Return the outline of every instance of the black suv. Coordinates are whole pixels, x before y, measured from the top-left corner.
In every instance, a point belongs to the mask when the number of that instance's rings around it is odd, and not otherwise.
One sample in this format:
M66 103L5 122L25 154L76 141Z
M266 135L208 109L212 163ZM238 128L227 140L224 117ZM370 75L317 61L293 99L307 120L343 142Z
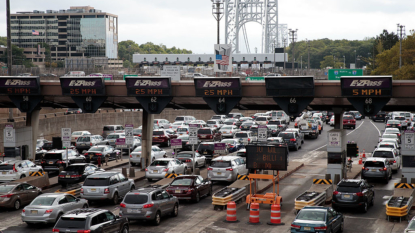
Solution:
M201 142L197 148L196 152L206 157L206 162L210 164L210 162L213 158L214 150L214 142Z
M127 218L114 215L111 211L102 209L76 209L65 214L58 220L53 229L53 232L63 232L72 233L76 232L101 233L110 233L114 232L127 233L129 232L129 226Z
M329 124L331 118L334 114L334 112L328 112L325 116L325 118L323 118L326 124Z
M337 185L337 189L333 192L332 205L333 208L336 209L343 207L357 208L364 212L367 212L368 206L372 206L374 203L375 193L373 189L373 185L369 185L366 180L342 179Z
M372 116L372 120L375 121L380 121L385 122L386 120L386 116L387 116L386 112L381 111L376 114L377 115Z

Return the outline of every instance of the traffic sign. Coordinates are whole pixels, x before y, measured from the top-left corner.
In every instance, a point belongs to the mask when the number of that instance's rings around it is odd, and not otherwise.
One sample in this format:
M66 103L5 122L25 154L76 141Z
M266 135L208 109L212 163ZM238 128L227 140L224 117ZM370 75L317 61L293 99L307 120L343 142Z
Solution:
M267 126L265 125L259 125L258 128L258 141L267 141Z
M272 146L268 146L246 145L246 168L251 169L258 169L273 170L286 171L288 164L287 159L288 151L286 146L277 146L279 147Z
M198 125L196 124L189 124L189 144L198 144L198 135L197 137Z
M415 147L415 131L410 130L406 130L404 135L405 141L405 148L408 149L414 149Z
M126 144L131 145L135 144L134 143L133 126L133 124L126 124L125 127L125 134Z
M340 80L340 77L343 76L363 76L363 70L361 69L329 69L328 74L328 80Z
M180 139L171 139L171 148L174 149L181 149L182 147L182 140Z
M70 143L71 139L71 128L62 128L61 131L61 138L62 142L69 141Z
M13 128L13 125L9 124L5 126L5 135L4 142L7 143L11 143L15 142L15 132Z
M126 143L126 139L124 138L118 138L117 140L116 138L116 143L114 144L119 145L125 145Z
M63 142L62 147L65 148L69 148L71 146L71 142L69 141L63 141L62 144Z
M222 154L226 154L226 143L215 143L214 146L214 153Z
M174 81L180 81L180 66L168 66L164 65L163 68L163 70L161 70L161 76L166 76L171 77L171 80Z

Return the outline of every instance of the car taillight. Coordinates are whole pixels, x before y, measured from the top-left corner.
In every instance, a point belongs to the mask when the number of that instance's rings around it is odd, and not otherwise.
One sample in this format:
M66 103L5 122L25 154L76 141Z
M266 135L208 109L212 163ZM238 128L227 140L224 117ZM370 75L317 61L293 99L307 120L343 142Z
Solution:
M393 163L396 163L398 161L394 160Z
M130 158L132 158L132 155L130 153Z
M242 129L242 126L240 126L240 129Z
M88 230L78 230L77 233L89 233L92 231Z
M97 153L94 155L101 156L103 155L101 153Z
M323 227L314 227L314 229L315 231L320 230L327 230L327 227L325 226L321 226Z
M248 142L251 141L250 137L249 139L248 137Z
M41 163L45 163L46 162L42 160Z
M64 178L66 176L62 175L59 175L59 178Z
M401 124L398 124L398 126L401 126Z
M5 198L9 198L13 196L15 194L8 194L6 195L0 196L0 197Z
M47 214L48 213L52 213L53 211L53 209L48 209L50 210L46 210L45 213Z
M232 133L232 131L229 132Z
M207 170L211 170L209 171L213 170L213 168L209 168L211 167L207 168Z
M289 140L292 142L296 142L296 139L294 138Z
M401 135L402 134L398 134L399 138Z
M266 124L268 124L268 121L266 121Z
M192 162L190 161L192 160L188 159L184 162Z
M107 187L104 191L104 194L108 194L109 193L109 189Z
M338 195L340 193L338 191L334 191L333 194L334 195Z
M24 210L23 208L22 213L25 213L25 209Z
M62 164L64 162L62 161L57 161L58 164Z
M71 178L77 178L81 177L81 175L71 175Z
M361 192L359 192L355 194L357 195L355 196L363 197L365 195Z
M219 127L216 125L214 125L214 127Z
M55 228L51 231L54 232L60 232L59 229L55 229Z
M387 126L390 126L390 124L387 124Z
M94 144L90 143L90 147L91 146Z
M147 167L145 170L146 171L148 171Z
M123 202L122 204L121 202L120 207L125 208L126 208L126 206Z
M380 171L387 171L387 168L385 167L380 169L378 170Z
M150 208L154 206L154 204L147 204L142 207L144 208Z
M295 229L301 229L301 226L295 225L296 224L291 224L291 227Z
M13 166L13 171L16 172L17 172L16 168L15 167L15 163Z
M166 172L170 169L166 168L162 170L164 171L165 172Z
M172 128L172 126L169 126L169 128Z
M185 192L190 193L192 192L192 189L189 189Z
M196 152L197 153L199 153L197 149Z
M226 171L233 171L233 168L227 168Z
M80 193L84 193L83 190L83 188L81 188Z

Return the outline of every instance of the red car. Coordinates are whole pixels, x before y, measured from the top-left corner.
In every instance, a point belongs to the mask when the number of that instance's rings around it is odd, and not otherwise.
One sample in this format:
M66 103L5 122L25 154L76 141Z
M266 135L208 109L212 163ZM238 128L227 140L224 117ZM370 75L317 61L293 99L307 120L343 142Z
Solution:
M164 145L168 147L170 147L170 138L168 134L163 130L153 130L153 135L152 139L153 144L160 144Z
M350 115L344 115L343 118L343 128L351 128L355 129L356 125L356 121L354 117Z
M212 142L217 141L221 141L222 139L222 135L217 129L207 128L199 128L197 134L198 132L198 137L200 140L201 141L208 141Z
M200 202L200 197L204 196L208 196L212 195L212 182L207 179L203 179L203 177L198 175L183 175L175 178L171 184L165 190L170 194L177 197L180 200L193 200L196 202Z

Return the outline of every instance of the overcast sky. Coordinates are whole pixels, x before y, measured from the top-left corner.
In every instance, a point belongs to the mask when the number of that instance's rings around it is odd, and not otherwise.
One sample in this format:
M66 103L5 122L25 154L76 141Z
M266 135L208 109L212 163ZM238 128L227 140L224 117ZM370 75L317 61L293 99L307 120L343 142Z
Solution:
M118 15L119 19L119 41L132 40L139 44L150 42L157 44L164 44L169 47L173 46L189 49L196 53L213 53L213 45L216 41L216 22L212 15L212 4L210 0L114 0L74 0L68 1L46 0L11 0L11 14L20 11L69 9L70 6L80 6L89 5L106 12ZM415 0L283 0L279 0L279 24L288 24L288 28L298 29L298 40L327 38L336 39L360 40L366 37L373 37L381 33L385 29L396 32L398 23L405 25L408 35L410 29L415 29ZM255 53L255 46L260 53L262 25L256 23L248 23L246 26L251 52ZM6 36L6 5L5 0L0 5L0 36ZM224 19L222 19L221 28L221 43L224 43ZM241 52L246 52L245 46L242 42ZM242 33L239 41L243 41Z

